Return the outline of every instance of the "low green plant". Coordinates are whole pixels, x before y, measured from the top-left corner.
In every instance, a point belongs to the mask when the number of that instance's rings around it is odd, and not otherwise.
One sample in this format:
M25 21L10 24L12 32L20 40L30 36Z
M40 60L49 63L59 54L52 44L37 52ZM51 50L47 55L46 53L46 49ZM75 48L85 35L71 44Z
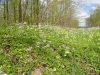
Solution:
M48 26L41 26L23 25L17 26L1 25L0 28L0 71L7 74L8 75L21 75L24 73L27 75L28 75L34 70L37 68L39 68L42 70L42 74L45 75L95 75L100 73L100 37L100 30L98 29L73 29L63 28Z

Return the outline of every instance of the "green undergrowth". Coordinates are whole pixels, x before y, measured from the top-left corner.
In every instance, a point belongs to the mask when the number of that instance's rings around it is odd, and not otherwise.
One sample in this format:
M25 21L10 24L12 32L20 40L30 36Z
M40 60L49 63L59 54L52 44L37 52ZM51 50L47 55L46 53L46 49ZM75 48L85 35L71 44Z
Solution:
M54 26L53 27L49 26L39 26L27 25L13 26L1 25L0 28L0 72L6 73L8 75L22 75L23 73L26 75L30 75L31 72L38 68L41 69L42 74L45 75L99 75L100 73L100 30L98 29L82 29L66 28L62 28Z

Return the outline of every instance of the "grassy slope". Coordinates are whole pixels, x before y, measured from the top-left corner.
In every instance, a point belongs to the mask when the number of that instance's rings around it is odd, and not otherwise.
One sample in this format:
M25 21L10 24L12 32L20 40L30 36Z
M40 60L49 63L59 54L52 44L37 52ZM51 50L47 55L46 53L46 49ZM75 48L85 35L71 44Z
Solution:
M100 30L98 29L67 29L55 27L46 27L48 26L43 27L39 26L40 27L34 26L25 26L21 25L23 26L0 26L0 70L6 73L8 74L6 75L22 75L22 73L26 73L26 75L29 75L31 71L32 71L37 68L41 68L42 70L42 74L45 75L95 75L99 73L100 73Z

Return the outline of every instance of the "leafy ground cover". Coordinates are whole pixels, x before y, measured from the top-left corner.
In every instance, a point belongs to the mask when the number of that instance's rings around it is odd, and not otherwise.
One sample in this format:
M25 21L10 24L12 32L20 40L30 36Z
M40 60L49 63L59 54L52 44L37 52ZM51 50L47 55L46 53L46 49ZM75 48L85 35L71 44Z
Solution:
M63 28L52 26L54 27L48 26L35 26L29 25L11 26L1 25L0 28L0 72L4 73L8 75L22 75L23 73L26 75L30 75L31 72L38 68L41 69L42 74L45 75L100 75L100 30L98 29L77 29Z

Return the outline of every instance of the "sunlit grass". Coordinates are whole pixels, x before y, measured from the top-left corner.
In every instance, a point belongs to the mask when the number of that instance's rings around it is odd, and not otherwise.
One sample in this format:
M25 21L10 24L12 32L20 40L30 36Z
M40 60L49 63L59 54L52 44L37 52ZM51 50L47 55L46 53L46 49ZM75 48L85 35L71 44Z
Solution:
M100 30L98 29L86 29L62 28L54 26L39 26L25 25L22 25L18 26L0 26L0 70L8 75L15 75L19 74L21 75L24 73L28 75L30 74L30 72L37 68L40 68L42 72L43 75L95 75L100 73Z

